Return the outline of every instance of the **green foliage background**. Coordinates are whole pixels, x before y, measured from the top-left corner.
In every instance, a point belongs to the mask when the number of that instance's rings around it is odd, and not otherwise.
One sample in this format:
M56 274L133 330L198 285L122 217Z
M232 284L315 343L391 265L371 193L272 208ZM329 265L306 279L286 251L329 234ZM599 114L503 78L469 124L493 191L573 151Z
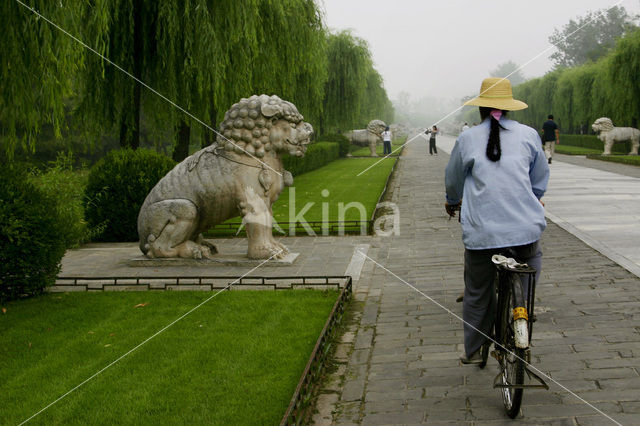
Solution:
M346 32L332 34L326 27L319 0L222 0L110 0L50 2L42 0L25 0L27 4L127 72L152 87L214 129L232 104L254 94L275 94L293 103L320 134L341 129L363 128L371 119L393 120L393 110L380 75L374 68L367 42ZM4 158L11 161L18 146L23 146L18 155L27 160L41 146L77 153L85 150L82 144L92 147L91 151L104 153L94 145L138 146L168 147L177 161L189 153L189 145L206 146L215 140L214 133L135 81L129 76L16 2L6 1L0 7L6 26L0 45L0 75L4 84L0 87L0 144ZM50 139L62 140L62 144L49 143ZM56 152L49 157L39 161L54 160Z
M610 117L616 127L637 127L640 119L640 46L640 30L636 30L619 40L614 49L606 56L595 62L591 62L577 67L557 69L540 78L530 80L514 88L514 96L530 105L528 109L512 113L514 118L535 128L540 128L549 114L553 114L562 133L590 133L592 123L599 117Z

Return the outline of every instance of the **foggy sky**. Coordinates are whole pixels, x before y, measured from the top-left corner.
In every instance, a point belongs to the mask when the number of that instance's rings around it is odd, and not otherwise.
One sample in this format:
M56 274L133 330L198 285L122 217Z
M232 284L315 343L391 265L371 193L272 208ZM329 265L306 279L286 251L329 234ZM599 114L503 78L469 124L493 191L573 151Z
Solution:
M408 91L413 99L429 96L441 98L459 98L465 95L477 94L482 79L500 64L512 60L521 66L549 47L548 38L556 27L560 29L572 19L592 11L613 6L617 0L554 0L519 1L495 0L491 1L463 0L321 0L319 5L324 6L327 25L333 30L352 29L355 35L368 41L377 70L383 75L388 95L394 100L401 91ZM521 70L526 78L540 76L551 69L552 64L547 57L555 50L550 50ZM620 3L630 15L640 13L640 0L627 0Z

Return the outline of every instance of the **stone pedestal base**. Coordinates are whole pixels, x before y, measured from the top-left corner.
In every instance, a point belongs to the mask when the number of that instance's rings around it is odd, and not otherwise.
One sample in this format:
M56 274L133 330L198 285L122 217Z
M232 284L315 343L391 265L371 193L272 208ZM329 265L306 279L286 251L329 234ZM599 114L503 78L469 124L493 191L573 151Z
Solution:
M178 266L204 266L209 267L218 265L223 266L257 266L262 264L263 267L274 266L289 266L293 264L298 257L300 253L289 253L282 259L272 259L268 261L257 259L248 259L246 255L232 254L223 255L218 254L212 259L201 259L167 258L148 258L145 256L139 256L129 260L127 264L132 267L149 267Z

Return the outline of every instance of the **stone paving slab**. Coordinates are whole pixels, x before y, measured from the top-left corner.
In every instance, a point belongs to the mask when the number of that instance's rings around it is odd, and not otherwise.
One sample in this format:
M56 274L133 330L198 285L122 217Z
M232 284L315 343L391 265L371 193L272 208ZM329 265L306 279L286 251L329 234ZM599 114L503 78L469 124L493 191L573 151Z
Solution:
M323 407L314 420L319 424L514 424L505 414L499 393L491 384L497 372L497 362L491 358L485 370L459 364L458 356L462 351L462 325L460 321L367 259L357 286L362 297L353 305L355 321L348 327L348 341L343 341L337 361L343 368L333 376L333 405ZM549 223L542 240L544 254L542 275L537 292L537 314L532 343L532 364L622 424L639 424L640 417L640 279L553 223ZM401 214L401 234L392 238L372 238L368 256L456 314L461 316L461 305L454 300L463 288L463 249L459 224L448 220L443 207L444 191L443 184L444 168L449 157L445 154L429 157L425 141L419 138L404 149L390 199L398 204ZM611 423L608 419L553 382L551 390L526 390L518 424L543 424L574 425Z

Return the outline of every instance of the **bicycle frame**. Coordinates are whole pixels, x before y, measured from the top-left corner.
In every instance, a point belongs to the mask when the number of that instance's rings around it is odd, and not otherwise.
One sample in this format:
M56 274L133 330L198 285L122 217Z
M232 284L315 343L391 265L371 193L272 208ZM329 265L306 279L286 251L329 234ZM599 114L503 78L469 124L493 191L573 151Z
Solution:
M527 284L527 294L522 294L523 290L522 286L515 286L511 290L511 294L513 298L513 306L518 306L520 297L524 301L526 310L525 314L521 317L525 320L528 325L526 332L527 335L526 344L518 345L519 348L527 349L531 341L533 323L530 319L534 312L535 292L536 282L535 278L536 270L528 265L515 268L510 268L503 265L496 265L498 276L498 291L500 291L501 286L508 285L509 281L506 274L515 274L519 277L526 274Z
M499 300L504 288L508 285L512 285L512 281L508 279L508 274L515 274L519 279L515 281L521 285L513 285L510 292L515 312L519 308L525 308L524 312L514 313L515 327L525 327L525 330L514 330L516 343L516 347L525 351L525 364L524 369L529 378L534 378L541 384L506 384L502 382L502 375L503 371L500 371L494 380L494 388L510 388L514 389L535 388L543 388L548 390L549 388L544 380L528 368L526 363L530 363L531 355L529 347L532 338L533 322L529 319L533 314L535 299L535 278L536 270L530 266L518 264L518 267L511 267L497 263L497 288ZM492 356L500 362L507 350L496 345L496 349L492 352ZM527 275L527 291L524 295L520 277L521 275ZM520 300L524 301L525 307L520 307ZM522 339L518 343L518 336Z

